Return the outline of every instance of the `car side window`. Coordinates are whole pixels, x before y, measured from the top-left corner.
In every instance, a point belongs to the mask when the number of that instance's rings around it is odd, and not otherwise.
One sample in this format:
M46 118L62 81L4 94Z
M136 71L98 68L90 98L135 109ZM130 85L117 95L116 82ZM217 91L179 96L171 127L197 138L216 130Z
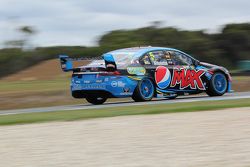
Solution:
M172 56L171 57L174 65L182 65L186 66L194 64L193 63L191 58L181 53L176 51L172 51L171 54Z
M151 65L151 62L148 54L144 55L140 60L140 63L143 65Z
M164 51L151 51L153 52L148 52L147 54L149 58L153 65L168 65L168 59L169 55L166 55L168 54Z

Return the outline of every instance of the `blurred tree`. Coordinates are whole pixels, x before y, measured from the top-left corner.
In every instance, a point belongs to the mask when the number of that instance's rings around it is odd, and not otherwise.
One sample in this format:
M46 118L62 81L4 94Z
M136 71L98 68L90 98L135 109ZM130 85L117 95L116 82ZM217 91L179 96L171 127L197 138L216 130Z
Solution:
M4 45L8 48L21 48L25 50L26 49L31 50L29 49L34 49L34 47L30 41L31 38L36 32L34 28L30 26L23 26L18 28L17 27L17 31L21 33L22 35L20 39L16 39L7 41L4 42Z
M19 28L20 31L29 35L31 35L35 33L36 31L32 28L34 27L28 26L24 26Z
M241 24L229 24L224 27L221 33L216 35L215 39L217 42L217 47L222 50L223 50L224 54L225 55L230 58L231 63L235 65L237 61L241 60L245 60L250 59L250 53L249 55L250 49L250 23L243 23Z
M24 35L23 37L24 45L22 47L23 49L27 49L30 50L34 49L34 47L31 42L31 37L37 32L33 27L29 26L23 26L17 29Z
M84 56L91 57L99 56L108 51L120 48L140 46L159 46L176 48L184 51L190 54L199 60L224 66L228 68L237 68L237 61L242 60L250 60L250 23L232 24L225 25L221 32L214 34L208 34L203 31L186 31L171 27L162 27L157 24L137 29L127 30L116 30L103 35L99 40L99 46L93 47L66 46L44 47L40 47L28 52L22 49L27 46L27 42L36 32L33 27L27 26L23 26L18 29L18 31L25 35L21 39L4 42L9 46L13 47L15 48L0 49L0 77L17 71L48 59L57 58L59 54L66 54L75 57L80 57ZM16 65L12 68L8 68L14 64Z
M5 41L4 43L5 47L9 48L13 48L11 47L16 48L23 48L24 44L25 44L25 40L12 40L8 41Z

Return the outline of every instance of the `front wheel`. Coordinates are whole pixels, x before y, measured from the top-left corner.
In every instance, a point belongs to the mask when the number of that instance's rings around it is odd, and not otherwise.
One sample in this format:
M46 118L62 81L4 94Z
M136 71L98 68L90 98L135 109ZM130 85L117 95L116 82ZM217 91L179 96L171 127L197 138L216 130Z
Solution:
M97 96L91 95L93 96L87 96L86 99L89 103L96 105L103 104L107 99L107 97L101 96Z
M132 99L137 102L145 101L149 101L153 98L155 90L153 82L149 78L145 78L141 80L138 83L137 87L136 87L134 92L132 96Z
M214 74L211 79L209 85L208 90L205 92L210 96L221 96L226 92L227 88L227 86L228 82L226 77L225 74L221 73L222 72L218 72Z

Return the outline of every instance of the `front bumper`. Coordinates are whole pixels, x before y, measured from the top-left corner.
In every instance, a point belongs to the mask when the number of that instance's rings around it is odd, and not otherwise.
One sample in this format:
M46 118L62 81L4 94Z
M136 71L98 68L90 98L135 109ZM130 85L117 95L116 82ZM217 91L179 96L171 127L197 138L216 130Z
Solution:
M235 91L233 90L232 89L232 82L230 81L228 82L227 91L229 93L233 93Z

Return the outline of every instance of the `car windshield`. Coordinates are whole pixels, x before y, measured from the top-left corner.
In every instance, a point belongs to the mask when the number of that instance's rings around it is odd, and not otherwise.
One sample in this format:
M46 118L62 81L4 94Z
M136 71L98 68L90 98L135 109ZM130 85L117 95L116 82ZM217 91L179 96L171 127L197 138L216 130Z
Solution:
M113 52L115 53L111 53L113 57L118 68L123 68L128 66L128 65L133 63L134 55L136 53L132 52Z

